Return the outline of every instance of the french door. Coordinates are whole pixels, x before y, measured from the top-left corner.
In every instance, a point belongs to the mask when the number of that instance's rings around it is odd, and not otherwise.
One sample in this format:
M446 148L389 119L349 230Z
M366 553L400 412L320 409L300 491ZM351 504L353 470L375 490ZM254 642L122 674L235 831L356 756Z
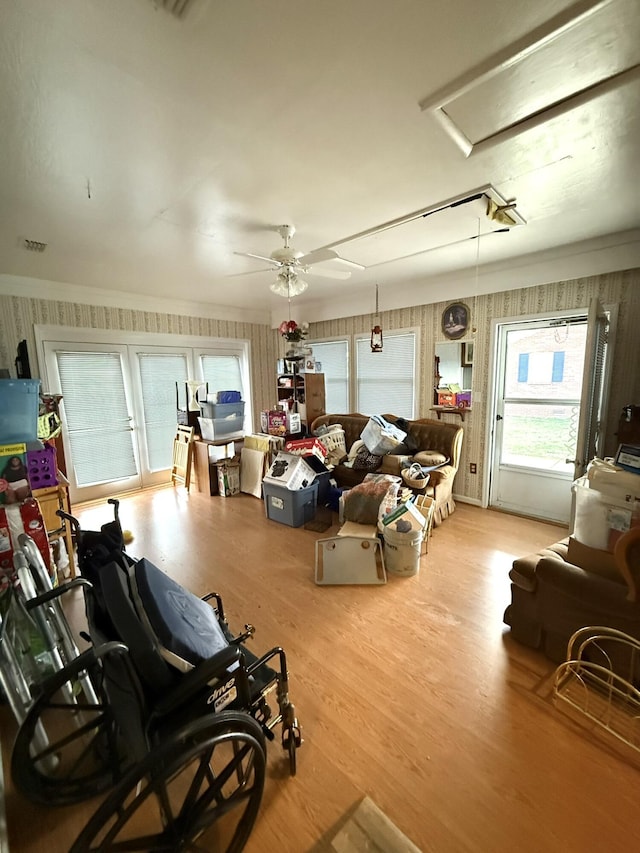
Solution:
M599 449L600 430L599 426L606 361L606 314L594 304L590 312L557 318L499 324L497 330L496 393L495 397L489 505L526 515L564 523L569 522L571 510L571 482L584 472L587 463Z
M37 334L40 358L44 361L43 388L62 395L63 442L72 502L100 499L118 493L169 482L178 397L186 400L186 383L191 377L206 383L210 391L239 389L245 401L245 428L250 430L252 418L249 394L248 342L214 341L181 338L196 346L164 346L153 343L112 343L105 332L70 330L66 340L51 339L59 329L50 328ZM94 336L103 340L88 343L85 338Z

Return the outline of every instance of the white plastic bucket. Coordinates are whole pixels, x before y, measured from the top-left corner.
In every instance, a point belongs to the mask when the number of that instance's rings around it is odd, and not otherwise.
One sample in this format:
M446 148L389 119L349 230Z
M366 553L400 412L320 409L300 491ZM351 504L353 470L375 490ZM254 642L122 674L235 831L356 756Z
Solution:
M397 532L389 527L384 529L384 541L385 545L384 552L385 566L388 572L404 576L410 576L418 573L421 553L421 547L424 531L420 529L406 532Z

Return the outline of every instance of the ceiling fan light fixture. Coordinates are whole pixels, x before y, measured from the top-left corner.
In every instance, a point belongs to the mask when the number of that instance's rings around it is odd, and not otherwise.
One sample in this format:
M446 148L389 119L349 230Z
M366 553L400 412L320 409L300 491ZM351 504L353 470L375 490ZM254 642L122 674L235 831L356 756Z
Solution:
M270 285L271 292L286 298L291 298L302 294L308 287L308 283L297 276L295 272L284 270L278 274L277 280Z

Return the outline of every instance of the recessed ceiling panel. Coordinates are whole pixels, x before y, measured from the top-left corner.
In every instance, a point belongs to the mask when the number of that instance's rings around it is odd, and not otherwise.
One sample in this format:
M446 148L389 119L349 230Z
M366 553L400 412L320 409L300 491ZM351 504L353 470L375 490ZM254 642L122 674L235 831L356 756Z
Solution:
M580 0L539 28L420 102L421 109L432 114L467 156L503 141L623 86L640 80L640 19L637 0Z
M635 66L640 62L640 18L637 0L606 5L511 65L446 105L446 113L474 144L499 132Z

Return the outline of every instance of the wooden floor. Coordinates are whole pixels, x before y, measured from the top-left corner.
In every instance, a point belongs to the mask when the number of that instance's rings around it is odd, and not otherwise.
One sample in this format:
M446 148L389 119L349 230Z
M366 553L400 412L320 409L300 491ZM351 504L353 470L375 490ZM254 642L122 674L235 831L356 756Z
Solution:
M259 652L280 643L290 656L291 691L306 740L298 756L298 777L289 779L279 744L270 744L269 771L262 808L247 850L252 853L321 851L350 811L367 795L423 853L514 853L601 853L630 853L640 836L639 771L564 717L549 700L549 677L554 667L545 658L512 642L501 619L509 598L508 573L512 559L565 536L559 527L459 504L454 515L435 531L417 577L393 577L382 587L317 587L313 581L314 541L324 535L267 521L260 501L247 495L216 499L167 488L124 498L121 505L122 524L136 535L128 550L134 556L146 556L197 594L220 591L233 629L250 622L258 628L252 646ZM12 853L65 853L96 803L60 810L39 809L8 790L7 812ZM90 530L109 518L109 506L78 508L83 528ZM0 718L6 771L15 727L5 707Z

